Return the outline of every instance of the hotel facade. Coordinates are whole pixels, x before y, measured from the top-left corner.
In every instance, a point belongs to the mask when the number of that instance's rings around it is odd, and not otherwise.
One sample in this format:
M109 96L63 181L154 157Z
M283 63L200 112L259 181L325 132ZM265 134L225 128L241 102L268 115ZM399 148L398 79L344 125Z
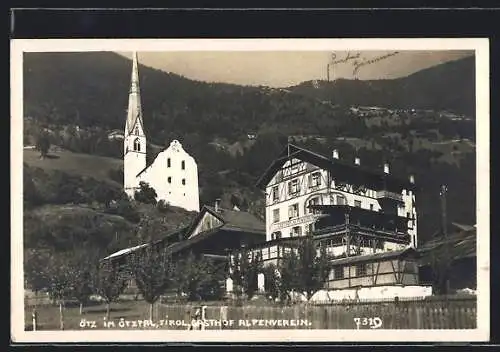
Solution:
M265 265L272 263L276 265L285 253L296 250L298 239L310 234L318 246L318 255L326 252L331 259L332 268L324 288L337 289L353 287L385 285L389 284L418 285L418 269L415 252L418 241L417 232L416 188L414 177L410 175L407 181L399 179L390 174L390 165L386 164L378 171L362 167L360 158L356 158L351 162L342 161L337 150L333 150L330 158L292 144L288 144L281 154L274 160L257 182L257 186L266 193L266 241L248 250L250 256L260 255Z

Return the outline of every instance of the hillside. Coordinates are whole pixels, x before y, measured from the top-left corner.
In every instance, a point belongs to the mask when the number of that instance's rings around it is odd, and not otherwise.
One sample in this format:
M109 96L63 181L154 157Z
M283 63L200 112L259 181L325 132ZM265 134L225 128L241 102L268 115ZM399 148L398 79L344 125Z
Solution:
M475 114L475 60L473 56L452 61L422 70L406 77L389 80L373 80L369 81L340 79L332 82L323 81L315 82L304 82L296 86L287 88L292 92L305 95L336 104L358 106L376 106L407 109L420 109L447 110L472 116Z
M23 161L32 167L41 168L47 171L58 170L69 174L81 176L91 177L101 181L109 182L118 187L122 187L120 183L110 178L110 172L117 170L122 169L123 165L123 161L119 159L79 153L75 153L65 150L52 150L46 159L40 159L40 152L30 149L23 150Z

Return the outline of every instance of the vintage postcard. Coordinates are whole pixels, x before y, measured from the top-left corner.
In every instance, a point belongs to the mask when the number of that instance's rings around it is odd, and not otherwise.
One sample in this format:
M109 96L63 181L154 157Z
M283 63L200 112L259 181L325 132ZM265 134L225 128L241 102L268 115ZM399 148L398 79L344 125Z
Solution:
M361 342L365 341L430 342L489 341L489 52L487 39L399 39L354 39L18 40L11 41L11 194L12 224L11 335L14 342Z

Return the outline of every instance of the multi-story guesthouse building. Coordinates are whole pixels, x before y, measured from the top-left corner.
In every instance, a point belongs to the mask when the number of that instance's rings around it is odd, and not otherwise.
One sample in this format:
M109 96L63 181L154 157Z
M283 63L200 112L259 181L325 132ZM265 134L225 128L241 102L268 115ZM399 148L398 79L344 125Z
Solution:
M265 263L277 264L285 252L289 252L300 237L310 234L319 246L318 255L326 252L331 259L332 269L324 288L338 289L351 287L393 284L414 285L418 284L418 267L416 263L417 227L417 216L415 204L415 194L416 188L413 175L407 181L391 176L389 164L385 164L382 170L376 171L362 167L359 157L351 162L342 161L337 150L333 151L330 158L289 143L281 154L273 161L258 181L257 186L265 192L266 202L266 242L250 249L251 254L258 253Z
M146 165L146 147L147 143L142 112L138 67L137 53L134 51L133 58L131 82L124 138L124 189L129 197L133 197L141 182L146 182L157 192L157 200L163 200L174 206L182 207L190 211L199 211L198 169L195 159L186 152L179 141L173 140L169 147L160 152L150 165Z

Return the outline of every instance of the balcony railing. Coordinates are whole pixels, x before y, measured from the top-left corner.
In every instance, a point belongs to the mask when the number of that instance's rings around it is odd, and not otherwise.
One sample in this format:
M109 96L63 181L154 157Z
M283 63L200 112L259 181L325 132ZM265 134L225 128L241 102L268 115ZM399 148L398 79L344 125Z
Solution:
M401 202L403 201L403 197L401 194L385 190L380 190L382 191L377 191L376 196L377 199L390 199L395 200Z

